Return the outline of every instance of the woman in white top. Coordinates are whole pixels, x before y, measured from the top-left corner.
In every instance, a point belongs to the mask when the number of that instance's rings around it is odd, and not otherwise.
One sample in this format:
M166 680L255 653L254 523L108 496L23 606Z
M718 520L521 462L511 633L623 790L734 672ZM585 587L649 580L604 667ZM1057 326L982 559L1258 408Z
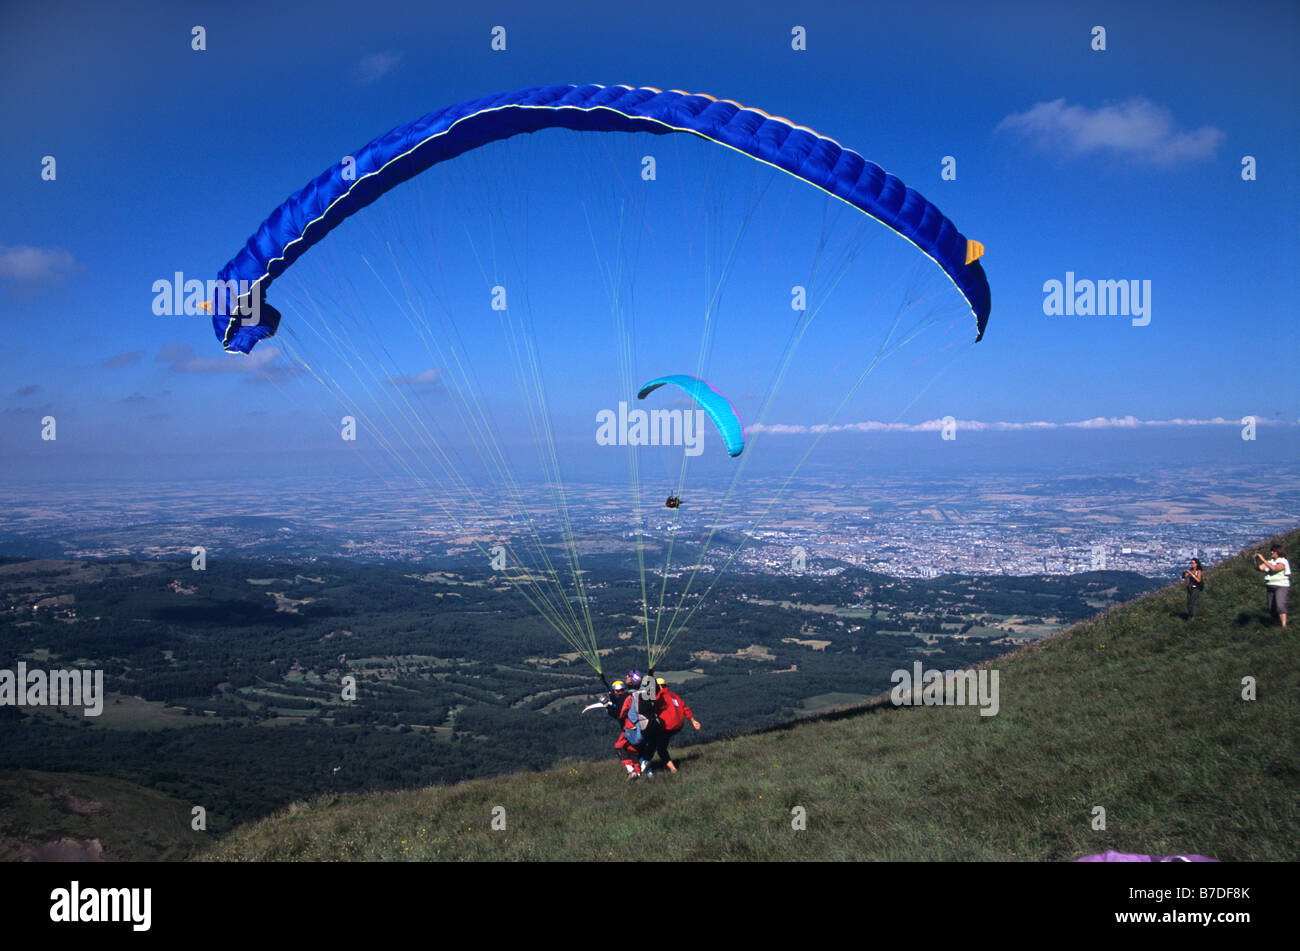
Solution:
M1287 609L1286 604L1291 568L1284 551L1278 544L1270 547L1270 557L1266 559L1259 552L1254 555L1255 567L1265 574L1265 580L1268 609L1271 615L1279 617L1283 628L1287 627Z

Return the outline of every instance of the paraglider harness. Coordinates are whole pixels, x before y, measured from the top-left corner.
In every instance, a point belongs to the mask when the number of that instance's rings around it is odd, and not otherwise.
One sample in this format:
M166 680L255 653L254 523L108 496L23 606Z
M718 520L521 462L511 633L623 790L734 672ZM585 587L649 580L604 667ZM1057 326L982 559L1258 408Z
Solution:
M679 497L670 494L666 500L665 506L671 509L676 509L680 507L681 502Z
M631 746L639 746L643 741L647 732L652 733L661 726L655 706L651 703L648 709L642 710L638 703L638 712L647 718L647 728L643 731L637 723L623 729L623 736ZM601 698L610 715L622 724L623 720L621 713L623 701L615 701L614 692L602 672L601 679L609 691L607 695ZM625 698L632 696L633 691L625 689ZM653 678L653 668L646 675Z

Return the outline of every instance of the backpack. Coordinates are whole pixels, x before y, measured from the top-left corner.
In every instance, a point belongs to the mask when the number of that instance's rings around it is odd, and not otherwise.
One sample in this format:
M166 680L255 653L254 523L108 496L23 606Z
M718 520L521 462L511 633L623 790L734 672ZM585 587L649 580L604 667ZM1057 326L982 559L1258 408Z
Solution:
M676 732L684 726L684 717L681 700L676 694L666 690L661 690L661 695L665 701L663 708L659 713L659 719L664 729L670 732Z

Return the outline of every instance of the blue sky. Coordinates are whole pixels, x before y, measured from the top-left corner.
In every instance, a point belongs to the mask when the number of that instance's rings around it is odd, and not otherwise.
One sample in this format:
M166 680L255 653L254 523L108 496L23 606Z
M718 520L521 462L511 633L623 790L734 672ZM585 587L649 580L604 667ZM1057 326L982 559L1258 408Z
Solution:
M388 129L443 105L511 88L569 82L625 83L706 92L789 117L863 153L927 195L968 235L984 243L994 305L987 338L927 386L923 396L847 422L885 421L919 428L945 413L989 426L1102 418L1236 420L1249 413L1295 426L1300 409L1293 380L1300 353L1295 172L1300 165L1300 9L1294 3L1196 4L943 3L898 5L707 3L639 5L503 3L457 11L440 4L68 3L53 6L14 0L0 9L0 177L0 295L9 332L0 366L0 452L10 460L39 458L39 418L54 414L64 459L114 452L164 470L185 453L320 447L335 438L292 395L230 367L202 319L153 315L151 284L178 271L204 279L215 274L278 203L344 154ZM1054 317L1043 314L1044 283L1068 272L1080 278L1151 281L1151 322L1139 328L1123 317ZM765 261L738 264L737 283L761 278ZM957 158L957 181L939 180L944 155ZM507 51L490 50L490 29L506 27ZM1242 156L1257 158L1258 180L1242 181ZM795 25L807 28L807 51L789 48ZM194 25L206 28L206 52L189 48ZM1090 49L1094 25L1106 27L1106 51ZM47 154L58 162L55 181L40 178ZM788 414L775 421L795 427L822 421Z

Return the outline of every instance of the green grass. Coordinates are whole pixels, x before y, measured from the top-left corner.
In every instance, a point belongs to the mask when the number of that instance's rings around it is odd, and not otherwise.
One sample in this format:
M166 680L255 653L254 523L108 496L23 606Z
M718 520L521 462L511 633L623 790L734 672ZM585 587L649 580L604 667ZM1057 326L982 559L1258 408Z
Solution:
M615 860L651 841L660 860L1066 860L1107 849L1164 854L1194 851L1227 861L1292 860L1300 853L1300 670L1296 626L1284 633L1264 615L1263 582L1243 555L1208 572L1198 620L1185 622L1183 588L1173 585L986 664L999 671L1000 713L984 718L975 707L897 707L880 698L847 717L799 722L776 730L686 748L677 759L682 772L628 784L612 756L550 770L396 793L324 797L234 831L203 856L211 860ZM1092 829L1095 806L1105 808L1106 829ZM1242 699L1244 678L1253 678L1258 699ZM1300 550L1300 531L1281 539L1292 550ZM497 806L506 828L491 828ZM800 809L807 829L791 828Z
M181 728L203 724L203 718L187 717L183 708L169 707L162 701L147 701L137 697L108 692L104 695L101 713L97 716L86 715L80 708L53 706L27 708L32 716L45 717L56 722L77 723L84 722L92 727L104 729L139 730L159 730L171 728Z
M801 703L801 707L806 711L813 712L818 712L841 706L864 703L871 698L859 693L832 692L805 698Z
M665 679L668 684L674 686L683 684L693 680L704 679L709 676L704 673L691 670L677 670L675 671L658 671L656 676Z
M207 834L191 830L190 805L167 795L121 780L75 774L19 770L0 773L0 861L15 861L30 856L30 851L62 842L71 848L86 848L88 843L97 842L105 861L163 861L183 859L207 842Z

